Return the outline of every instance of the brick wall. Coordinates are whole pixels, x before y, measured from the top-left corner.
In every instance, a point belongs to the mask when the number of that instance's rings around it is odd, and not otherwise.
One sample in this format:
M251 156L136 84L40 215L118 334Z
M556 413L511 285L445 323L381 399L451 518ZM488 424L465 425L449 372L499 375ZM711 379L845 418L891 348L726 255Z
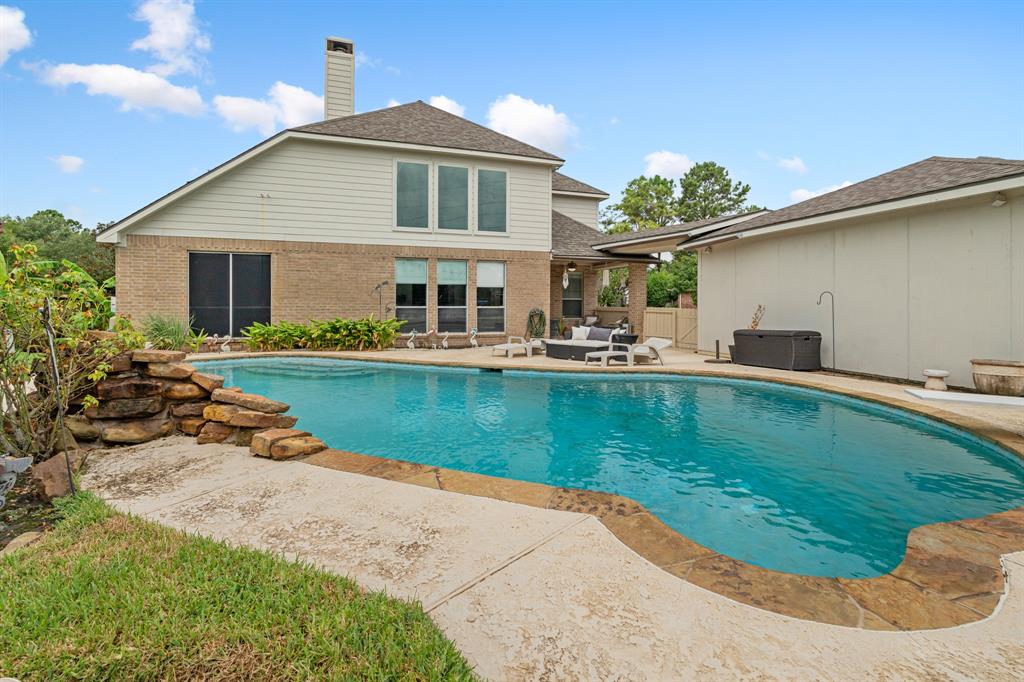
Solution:
M475 279L477 259L506 262L506 333L481 336L481 343L501 342L508 335L525 335L529 310L539 306L550 320L550 258L546 252L457 249L397 246L193 238L128 235L126 246L116 249L117 301L118 313L140 320L153 313L188 316L188 251L209 251L271 254L272 321L300 322L338 317L360 317L378 313L378 297L372 290L376 284L385 280L391 282L383 291L383 303L394 305L395 258L428 258L428 314L431 327L436 325L436 262L440 259L469 260L467 330L476 326ZM450 344L463 345L468 335L451 335Z

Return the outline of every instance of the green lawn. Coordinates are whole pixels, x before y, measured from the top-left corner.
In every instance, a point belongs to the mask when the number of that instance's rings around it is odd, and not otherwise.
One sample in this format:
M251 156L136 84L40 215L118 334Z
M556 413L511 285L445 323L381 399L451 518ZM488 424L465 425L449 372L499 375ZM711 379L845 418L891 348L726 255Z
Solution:
M361 590L354 582L254 550L234 548L115 512L98 499L86 492L63 502L58 527L37 544L0 558L0 674L24 679L186 680L343 679L373 680L418 679L473 679L468 663L416 604Z

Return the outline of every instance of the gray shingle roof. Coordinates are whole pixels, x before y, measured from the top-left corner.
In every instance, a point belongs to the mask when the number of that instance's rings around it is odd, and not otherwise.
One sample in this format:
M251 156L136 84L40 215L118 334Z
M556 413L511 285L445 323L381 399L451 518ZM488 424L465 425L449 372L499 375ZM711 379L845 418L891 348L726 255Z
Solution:
M610 235L606 235L594 243L595 246L612 246L617 243L631 241L636 239L671 235L678 234L682 237L688 231L737 218L746 214L729 214L706 219L682 223L678 223L658 228L636 232L629 232Z
M555 161L563 161L559 157L475 123L417 100L411 103L306 125L291 129L300 132L363 139L422 145L538 158Z
M552 191L557 191L599 195L605 197L609 196L608 193L556 171L553 171L552 180Z
M607 260L620 260L624 261L633 260L647 262L653 260L647 256L620 255L610 254L593 248L592 244L605 235L585 224L556 211L552 211L552 255L556 257L569 258L593 258L597 257Z
M993 157L959 158L935 156L848 186L725 228L711 235L703 235L698 238L745 232L783 223L868 206L1016 175L1024 175L1024 160L1012 160Z

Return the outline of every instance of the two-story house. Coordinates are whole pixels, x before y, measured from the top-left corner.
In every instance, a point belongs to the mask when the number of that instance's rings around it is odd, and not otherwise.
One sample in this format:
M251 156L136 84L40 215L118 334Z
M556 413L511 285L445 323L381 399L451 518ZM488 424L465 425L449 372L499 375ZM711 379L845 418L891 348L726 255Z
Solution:
M530 309L542 309L548 319L579 319L596 307L597 273L606 267L630 267L630 319L636 329L642 325L649 254L623 253L592 246L603 238L597 230L598 205L608 194L558 172L564 161L560 157L418 101L354 115L354 46L351 41L329 37L326 43L325 120L280 132L115 223L100 234L99 241L116 244L118 311L138 320L155 313L192 317L197 328L236 338L249 323L384 315L406 320L405 330L450 332L454 346L476 328L485 343L525 333Z

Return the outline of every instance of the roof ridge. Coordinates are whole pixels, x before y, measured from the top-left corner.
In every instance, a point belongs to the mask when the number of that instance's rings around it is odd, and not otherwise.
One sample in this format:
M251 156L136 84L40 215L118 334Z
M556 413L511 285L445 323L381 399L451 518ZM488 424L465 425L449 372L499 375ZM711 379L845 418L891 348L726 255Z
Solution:
M340 116L304 124L287 129L290 130L301 130L307 127L340 120L349 120L362 117L382 111L406 108L418 103L427 104L421 100L389 106L344 116Z
M925 160L936 160L998 165L1004 165L1017 166L1024 165L1024 160L1010 159L1000 157L988 156L966 157L936 156L932 156Z

